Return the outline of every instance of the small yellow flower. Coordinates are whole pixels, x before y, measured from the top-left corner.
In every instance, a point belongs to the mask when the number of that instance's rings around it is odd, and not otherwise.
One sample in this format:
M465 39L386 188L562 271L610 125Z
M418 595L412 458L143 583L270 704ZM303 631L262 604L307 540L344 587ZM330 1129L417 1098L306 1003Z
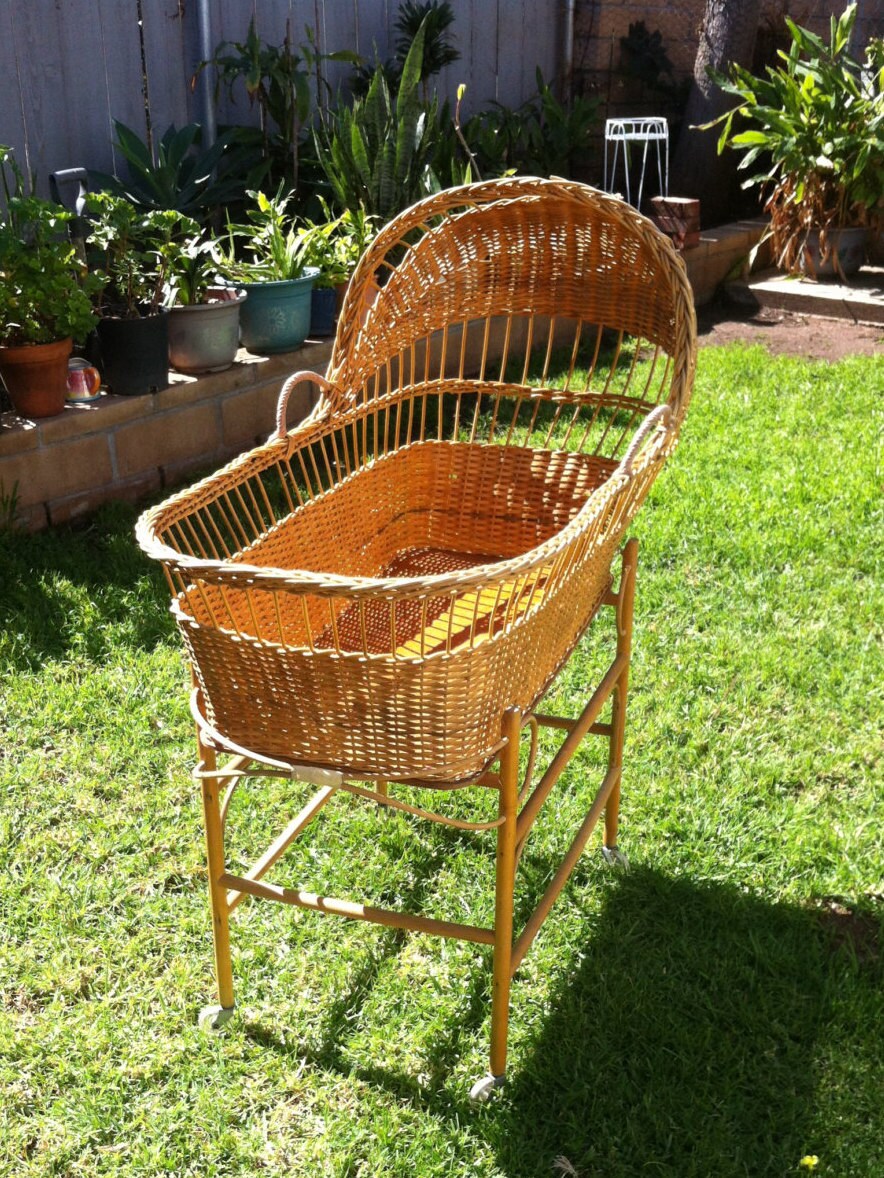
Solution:
M819 1163L820 1158L816 1155L806 1155L800 1160L799 1166L809 1171L815 1170Z

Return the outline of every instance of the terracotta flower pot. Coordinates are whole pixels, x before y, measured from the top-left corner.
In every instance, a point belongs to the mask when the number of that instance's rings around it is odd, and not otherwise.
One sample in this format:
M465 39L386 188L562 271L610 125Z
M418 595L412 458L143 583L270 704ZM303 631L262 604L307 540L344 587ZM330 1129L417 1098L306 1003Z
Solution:
M43 418L58 415L64 411L67 389L68 361L72 348L71 337L46 344L35 344L0 348L0 373L18 416L29 418Z

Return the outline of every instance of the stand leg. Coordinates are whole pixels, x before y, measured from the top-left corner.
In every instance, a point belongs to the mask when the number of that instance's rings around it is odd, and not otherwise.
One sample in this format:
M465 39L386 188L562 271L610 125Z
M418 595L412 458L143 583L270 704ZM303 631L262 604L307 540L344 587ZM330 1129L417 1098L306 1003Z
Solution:
M629 661L631 654L635 585L638 543L633 537L627 543L623 552L621 578L616 607L617 654L626 655L627 663L612 693L612 714L608 769L619 768L618 776L607 803L605 811L605 838L603 852L606 861L625 866L626 858L617 848L622 765L623 760L629 673Z
M499 817L503 820L497 836L495 905L490 1064L490 1074L473 1085L469 1096L474 1102L487 1100L495 1088L502 1086L505 1079L509 1013L509 1000L512 969L513 920L518 791L519 744L521 714L512 708L505 714L503 728L507 743L501 755L500 772Z
M229 935L229 913L225 888L217 882L225 870L224 855L224 834L221 820L217 777L207 775L201 779L208 866L210 907L212 919L216 976L219 1004L204 1008L199 1017L200 1026L213 1030L218 1029L232 1017L234 1006L233 982ZM217 766L216 753L200 743L200 756L205 769L211 773Z

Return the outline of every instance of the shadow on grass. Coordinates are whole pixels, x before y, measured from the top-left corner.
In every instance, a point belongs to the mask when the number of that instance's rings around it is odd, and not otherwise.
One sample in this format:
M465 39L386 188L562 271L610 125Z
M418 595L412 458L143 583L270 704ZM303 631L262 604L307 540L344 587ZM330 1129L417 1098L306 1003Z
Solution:
M64 658L75 649L96 662L111 653L116 638L125 637L126 644L146 650L171 637L175 628L168 611L168 590L160 568L141 553L133 536L138 510L120 502L107 505L84 527L59 527L34 534L8 533L2 537L4 575L0 580L0 617L4 629L14 637L15 666L37 668L45 658Z
M838 1038L842 1052L868 1056L870 1029L856 1013L878 1009L877 957L856 961L816 911L761 901L735 887L672 879L650 868L635 868L606 882L603 910L582 947L571 946L570 962L533 1036L511 1053L508 1085L500 1099L476 1109L445 1080L466 1045L487 1034L490 976L478 969L459 1007L467 1015L444 1030L435 1047L430 1083L365 1061L357 1067L345 1052L353 1010L364 1002L386 958L400 950L401 935L390 935L330 1012L321 1042L307 1055L314 1064L375 1085L435 1116L447 1131L466 1124L493 1147L501 1172L512 1178L550 1174L556 1158L566 1158L580 1178L659 1174L687 1177L792 1174L819 1126L814 1097L822 1042ZM520 1020L518 996L511 1016L514 1027ZM290 1051L259 1034L265 1045Z
M514 1060L506 1105L489 1119L500 1166L509 1175L534 1175L549 1170L555 1157L564 1156L582 1174L762 1175L792 1172L803 1153L815 1078L813 1065L818 1034L826 1018L829 986L828 958L814 913L758 900L731 886L697 884L640 868L618 877L609 890L599 923L550 1003L551 1013L527 1050Z

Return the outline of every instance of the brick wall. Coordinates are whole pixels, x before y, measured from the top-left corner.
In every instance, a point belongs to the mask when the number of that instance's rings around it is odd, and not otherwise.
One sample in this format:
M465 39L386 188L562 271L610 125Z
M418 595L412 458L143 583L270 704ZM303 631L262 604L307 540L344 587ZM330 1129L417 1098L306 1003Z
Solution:
M661 32L662 46L672 66L673 79L676 84L690 81L706 2L700 0L577 0L575 31L575 87L582 92L597 94L613 106L611 114L645 114L664 113L652 108L655 100L659 106L660 97L654 90L633 81L626 75L620 38L628 35L630 24L643 21L649 33ZM818 0L763 0L761 14L758 53L763 60L785 28L783 17L786 13L798 23L821 34L827 33L833 6ZM864 39L876 32L881 36L884 10L881 0L869 0L860 35ZM637 100L652 104L650 109L620 111L622 103L634 104Z

